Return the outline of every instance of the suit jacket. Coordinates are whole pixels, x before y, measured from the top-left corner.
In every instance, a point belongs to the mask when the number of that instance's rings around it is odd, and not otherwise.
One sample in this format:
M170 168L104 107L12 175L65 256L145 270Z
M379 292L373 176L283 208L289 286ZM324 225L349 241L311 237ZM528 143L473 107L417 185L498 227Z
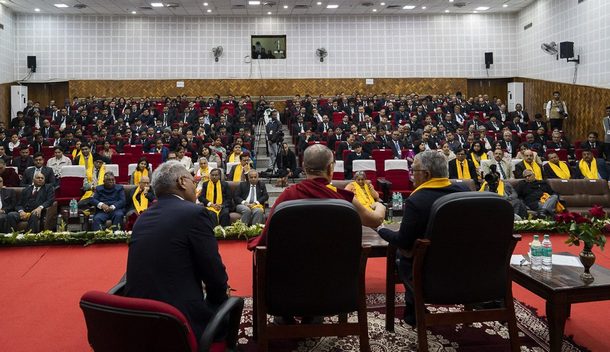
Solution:
M175 307L183 313L193 329L198 339L214 314L216 307L227 299L227 274L218 251L218 245L213 232L211 220L206 212L199 206L171 195L163 195L156 203L140 216L134 226L128 253L125 296L153 299L165 302ZM204 296L203 283L207 295Z
M41 173L45 176L45 183L54 186L57 184L53 169L44 165L41 169ZM25 170L21 183L21 186L25 187L29 185L33 184L34 176L36 169L35 167L30 167Z
M236 164L232 166L227 178L228 181L233 181L233 179L237 165L239 165L240 164ZM246 178L246 176L242 169L242 180L245 180ZM254 168L251 164L250 166L252 171Z
M45 209L51 207L55 200L55 194L54 187L48 184L44 184L46 185L42 185L34 197L32 194L34 189L34 185L27 186L22 192L18 203L14 210L18 211L23 210L23 211L30 212L41 205Z
M19 177L15 170L12 168L8 167L7 166L2 174L0 174L0 175L3 179L4 185L6 187L18 187L20 186L20 182Z
M529 122L529 114L525 111L521 111L522 115L522 118L525 123ZM510 112L510 115L511 120L516 116L518 115L517 111Z
M511 151L510 151L512 159L513 157L514 159L518 152L518 148L519 144L518 140L516 138L512 138L514 139L510 142ZM500 142L502 149L508 152L508 143L504 140L502 139Z
M92 198L92 204L97 208L100 202L110 206L114 205L116 210L124 210L126 205L126 199L124 189L122 185L116 185L116 183L112 189L106 189L104 185L100 185L96 187L94 194Z
M610 171L607 166L603 158L596 158L596 160L598 171L599 176L601 179L608 180L610 179ZM578 160L574 169L573 178L583 179L585 177L581 174L583 173L580 171L579 164L580 160Z
M386 145L386 148L388 148L392 150L394 159L395 158L399 158L399 153L393 140L389 139ZM400 140L398 142L401 149L405 148L404 147L404 146ZM403 155L402 155L403 157L405 156Z
M15 210L16 202L16 194L14 190L12 189L4 188L0 188L0 197L2 201L2 206L1 208L6 214Z
M134 187L125 192L126 204L126 205L125 209L127 214L127 212L135 209L135 207L133 203L133 196L135 192L139 187ZM149 209L151 206L153 201L156 200L156 197L151 187L147 193L146 194L146 198L148 199L149 205Z
M514 174L514 178L519 179L524 178L523 176L523 172L524 172L526 168L523 160L515 165ZM542 165L538 164L541 169L542 172ZM542 175L544 179L544 172L543 172Z
M223 202L222 204L223 208L231 208L232 199L230 195L230 188L227 182L223 181L219 181L221 185ZM206 192L208 184L211 181L207 181L202 184L202 191L198 199L200 203L202 203L205 207L211 200L206 199Z
M501 160L500 162L504 171L506 175L506 179L512 179L513 177L513 168L514 170L512 163L508 163L504 160ZM490 168L490 165L494 164L498 164L497 163L494 158L490 160L481 160L481 169L480 171L485 175L486 175L491 172ZM500 171L498 168L497 172L500 173Z
M240 183L235 192L234 199L235 205L240 204L248 198L250 191L250 183L246 181ZM261 204L265 204L269 198L266 186L263 182L259 180L255 186L256 197L256 201Z
M20 156L18 157L13 158L12 162L13 166L17 167L18 169L18 173L22 175L24 175L23 174L27 168L34 165L33 157L29 155L26 159L22 159Z
M449 178L452 179L458 179L457 159L453 159L448 162ZM475 185L478 184L477 170L476 169L473 162L470 160L464 160L468 163L468 167L470 172L471 179L475 182Z
M555 173L548 163L547 163L543 165L543 178L546 179L555 179L559 178ZM571 167L568 165L569 170L570 168L570 179L574 179L575 174Z

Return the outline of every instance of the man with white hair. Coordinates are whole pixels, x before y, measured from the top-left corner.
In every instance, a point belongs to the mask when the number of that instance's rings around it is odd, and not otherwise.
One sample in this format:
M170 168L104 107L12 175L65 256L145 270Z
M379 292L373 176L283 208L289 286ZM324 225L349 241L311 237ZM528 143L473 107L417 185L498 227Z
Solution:
M38 171L34 176L33 184L29 185L22 191L19 202L17 204L14 212L10 212L7 216L8 231L16 231L18 222L23 221L28 221L28 227L25 231L30 230L34 233L38 233L41 229L40 222L43 217L43 212L48 208L52 206L55 200L55 195L54 186L49 184L45 184L45 176Z

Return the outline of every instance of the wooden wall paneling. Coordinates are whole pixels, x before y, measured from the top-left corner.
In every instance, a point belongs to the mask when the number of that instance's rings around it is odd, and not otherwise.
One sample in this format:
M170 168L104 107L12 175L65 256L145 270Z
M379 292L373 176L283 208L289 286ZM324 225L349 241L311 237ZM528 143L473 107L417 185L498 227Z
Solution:
M508 93L507 84L514 80L511 78L501 78L499 79L468 79L467 86L468 84L468 97L475 97L478 95L482 95L487 94L491 100L495 96L501 99L506 104Z
M0 84L0 121L3 121L5 124L7 127L10 120L10 112L11 106L10 95L11 83Z
M69 82L51 82L47 83L24 83L28 88L28 99L36 102L36 101L40 102L41 107L46 107L51 100L55 100L57 105L60 107L64 105L64 100L69 98L68 91Z

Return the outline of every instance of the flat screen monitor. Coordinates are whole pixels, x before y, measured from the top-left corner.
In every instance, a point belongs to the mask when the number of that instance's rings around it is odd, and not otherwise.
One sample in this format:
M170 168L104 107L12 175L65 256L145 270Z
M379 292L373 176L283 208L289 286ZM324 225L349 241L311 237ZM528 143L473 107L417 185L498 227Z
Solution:
M251 35L251 55L252 59L286 59L286 35Z

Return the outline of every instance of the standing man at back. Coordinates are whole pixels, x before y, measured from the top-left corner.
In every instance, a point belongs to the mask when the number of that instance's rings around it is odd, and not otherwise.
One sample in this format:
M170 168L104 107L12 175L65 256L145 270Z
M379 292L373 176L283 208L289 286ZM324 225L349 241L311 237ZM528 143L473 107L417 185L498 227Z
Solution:
M553 92L553 98L546 105L546 115L550 122L551 130L557 129L561 131L563 130L563 121L568 118L568 113L567 106L565 101L560 100L560 93L557 91Z

